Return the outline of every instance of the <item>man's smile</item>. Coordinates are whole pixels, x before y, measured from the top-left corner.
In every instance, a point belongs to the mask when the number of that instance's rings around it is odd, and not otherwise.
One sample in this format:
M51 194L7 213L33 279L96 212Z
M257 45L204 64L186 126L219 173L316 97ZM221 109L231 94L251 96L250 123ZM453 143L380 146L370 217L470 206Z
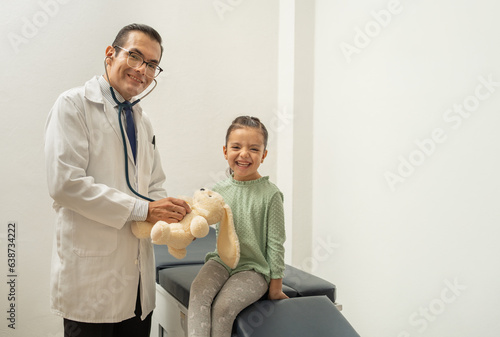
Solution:
M135 81L141 84L143 83L143 81L136 77L132 75L128 74L129 78L130 78Z

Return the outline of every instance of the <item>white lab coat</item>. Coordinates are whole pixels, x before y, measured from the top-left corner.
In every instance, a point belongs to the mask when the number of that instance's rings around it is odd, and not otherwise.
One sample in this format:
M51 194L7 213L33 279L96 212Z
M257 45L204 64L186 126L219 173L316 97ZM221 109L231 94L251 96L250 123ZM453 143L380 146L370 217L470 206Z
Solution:
M139 277L141 281L141 299L143 320L155 307L155 267L152 243L149 239L139 240L132 234L128 220L136 199L126 186L123 147L116 109L102 95L97 76L83 86L65 92L57 100L49 114L46 127L45 152L49 192L54 201L56 216L55 246L53 256L51 282L51 307L54 312L68 319L84 322L99 323L119 322L134 316ZM133 107L137 133L137 165L135 167L129 145L128 152L129 180L138 192L155 200L166 197L166 193L162 186L165 179L158 152L152 141L154 136L150 121L138 104Z

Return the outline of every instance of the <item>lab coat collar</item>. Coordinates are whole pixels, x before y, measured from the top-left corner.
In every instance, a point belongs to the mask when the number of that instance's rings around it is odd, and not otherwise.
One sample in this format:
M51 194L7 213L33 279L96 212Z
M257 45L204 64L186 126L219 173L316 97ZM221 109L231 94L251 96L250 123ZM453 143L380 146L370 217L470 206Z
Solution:
M96 76L91 79L85 83L85 98L92 102L97 103L104 104L104 99L99 82L98 76Z
M111 97L111 93L108 82L104 78L103 76L96 76L86 82L85 87L85 98L95 103L105 104L105 100L108 100L112 106L116 109L118 106L115 101ZM142 114L142 108L139 103L133 106L134 112L139 112L137 113ZM123 97L115 90L115 95L119 101L124 101ZM104 81L108 85L103 86L100 82ZM110 99L107 99L108 94Z
M122 139L121 132L119 126L118 119L116 118L117 108L118 106L114 100L108 104L106 104L106 100L105 98L99 82L99 78L100 77L96 76L86 82L85 87L85 98L91 102L103 105L102 110L106 115L110 124L116 135L120 140ZM142 108L139 103L133 106L134 118L136 127L141 124L142 114ZM132 166L135 163L132 152L129 145L127 152ZM118 100L123 99L121 96L117 97ZM138 161L140 155L143 155L138 152ZM108 86L109 95L111 93ZM111 106L113 109L108 108ZM140 134L137 135L140 137Z

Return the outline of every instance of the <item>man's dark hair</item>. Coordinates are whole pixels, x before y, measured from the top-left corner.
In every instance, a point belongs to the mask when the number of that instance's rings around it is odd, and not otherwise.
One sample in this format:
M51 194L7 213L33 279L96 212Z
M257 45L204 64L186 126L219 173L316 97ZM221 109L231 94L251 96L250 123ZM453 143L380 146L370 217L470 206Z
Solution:
M161 48L160 60L163 53L162 39L159 33L154 29L148 25L142 24L133 23L126 26L121 29L118 33L114 41L113 42L112 46L122 46L127 41L129 33L134 31L138 31L142 32L152 39L158 42ZM121 51L118 47L116 50L116 56Z

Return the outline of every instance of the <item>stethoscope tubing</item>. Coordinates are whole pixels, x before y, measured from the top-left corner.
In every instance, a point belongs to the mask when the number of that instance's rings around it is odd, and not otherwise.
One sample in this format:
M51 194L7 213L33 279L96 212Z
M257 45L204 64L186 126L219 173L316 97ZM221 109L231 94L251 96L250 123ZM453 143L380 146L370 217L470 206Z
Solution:
M129 178L128 161L127 144L124 131L123 126L121 115L122 115L123 107L129 104L120 103L115 96L114 90L110 85L110 89L112 96L113 100L118 104L118 118L122 139L124 152L125 168L125 173L126 181L127 185L131 192L132 192L137 196L143 199L148 201L153 202L154 200L141 194L134 189L131 185ZM155 89L158 81L154 80L155 84L153 88L145 95L139 99L138 99L129 105L133 106L138 103ZM110 83L106 65L106 57L104 62L105 64L105 72L108 79L108 83Z
M118 101L115 97L112 86L110 87L112 94L113 97L118 104L119 104L118 115L119 124L122 138L124 152L125 168L125 173L126 181L127 185L131 192L132 192L137 196L143 199L148 201L153 202L154 200L143 195L138 192L131 186L129 178L128 161L127 144L124 131L121 115L122 115L123 108L123 104L118 102ZM131 104L132 106L136 104L140 101L140 100L141 99L137 100Z

